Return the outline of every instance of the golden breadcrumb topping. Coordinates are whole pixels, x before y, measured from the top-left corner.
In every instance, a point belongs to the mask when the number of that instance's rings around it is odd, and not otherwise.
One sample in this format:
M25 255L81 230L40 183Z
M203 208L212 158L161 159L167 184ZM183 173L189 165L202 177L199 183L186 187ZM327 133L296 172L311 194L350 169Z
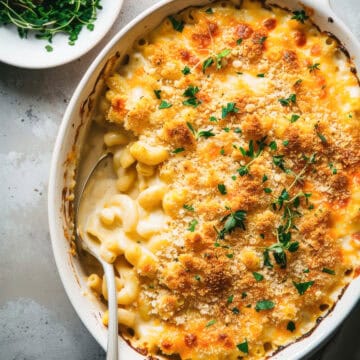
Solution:
M324 316L335 304L338 292L358 273L360 238L360 87L351 62L342 51L337 39L319 31L302 8L293 13L277 7L262 6L262 2L245 0L240 8L225 1L206 7L190 8L168 18L134 45L127 62L108 78L105 105L106 119L113 129L125 129L146 146L166 148L168 158L155 168L156 175L167 186L160 207L167 217L167 228L146 240L138 236L138 241L156 255L156 267L137 270L141 292L135 301L122 307L138 313L138 321L152 325L153 332L136 331L129 341L144 353L174 355L181 359L260 359L311 330L320 316ZM148 170L154 163L137 161Z

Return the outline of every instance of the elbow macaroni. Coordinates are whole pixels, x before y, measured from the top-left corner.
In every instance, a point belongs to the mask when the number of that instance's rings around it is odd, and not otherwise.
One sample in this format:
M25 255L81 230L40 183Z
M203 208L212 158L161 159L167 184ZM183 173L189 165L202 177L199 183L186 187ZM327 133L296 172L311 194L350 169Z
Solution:
M96 208L88 214L85 231L98 242L100 256L115 267L119 322L122 333L134 347L150 355L173 356L183 360L266 359L281 346L285 346L309 332L335 303L335 298L359 271L360 207L359 185L360 181L360 89L350 61L340 50L338 41L319 31L308 19L297 20L286 10L261 6L261 1L244 0L240 8L229 1L216 2L203 8L191 8L164 20L160 26L135 44L126 64L106 80L107 91L98 103L99 114L94 118L107 129L103 139L106 149L113 154L114 181L111 196L104 195ZM92 273L86 281L90 289L107 301L106 281L98 274ZM107 326L109 314L105 311L102 322Z

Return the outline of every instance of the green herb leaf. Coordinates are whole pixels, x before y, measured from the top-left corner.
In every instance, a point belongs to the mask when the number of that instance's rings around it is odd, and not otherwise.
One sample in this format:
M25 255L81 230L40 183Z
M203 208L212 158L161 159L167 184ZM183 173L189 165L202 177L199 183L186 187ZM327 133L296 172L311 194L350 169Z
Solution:
M246 292L242 292L241 297L243 299L245 299L247 297L247 293Z
M210 320L206 325L206 327L209 327L215 324L216 322L216 320L212 319L214 320Z
M334 175L337 174L337 170L333 163L331 162L329 163L329 167L332 171L332 175L333 173Z
M224 222L224 228L219 232L218 236L220 239L224 239L225 235L230 233L236 229L234 228L240 228L244 230L245 230L246 211L240 210L231 213L225 217L220 221Z
M253 275L256 281L258 282L263 280L264 278L265 277L261 274L256 272L253 272Z
M208 129L210 130L202 130L197 133L197 134L198 139L199 137L203 137L207 139L207 138L215 136L215 135L212 131L212 129Z
M194 276L195 280L200 281L201 279L202 278L198 275L196 275Z
M271 141L269 144L270 149L274 151L278 150L277 149L277 145L276 141Z
M191 69L187 66L186 66L182 69L182 73L185 75L187 75L191 73Z
M240 37L239 40L238 38L236 42L238 46L239 45L243 42L243 41L242 37L241 39Z
M213 14L214 13L212 8L209 8L205 10L205 13L209 14Z
M288 146L289 142L289 140L284 140L283 143L284 146Z
M227 258L232 259L233 258L233 254L229 253L225 255L227 256L225 257L229 257Z
M295 323L293 321L289 321L287 325L287 330L291 332L293 332L296 328Z
M220 53L216 55L216 67L218 70L222 68L222 59L227 56L231 53L231 50L229 49L224 49L224 50L220 52Z
M261 300L256 303L255 310L258 312L264 310L270 310L274 308L275 307L275 303L273 301L269 300Z
M291 103L295 104L296 102L296 94L292 94L287 98L283 98L279 99L280 104L285 107L285 106L289 106Z
M284 155L274 155L273 157L273 161L274 165L275 165L281 169L281 170L286 171L285 166L285 164Z
M46 45L45 48L47 52L52 52L53 51L53 47L50 45Z
M323 268L322 271L323 272L331 275L335 275L335 271L327 268Z
M172 24L172 25L175 31L182 32L185 24L183 20L179 21L173 16L169 16L168 18Z
M199 222L195 219L193 219L189 224L188 231L193 232L195 231L195 228L198 223Z
M308 68L310 72L310 73L316 71L316 70L320 70L319 65L320 67L320 63L315 63L313 64L308 66Z
M184 90L183 96L190 97L195 97L198 92L200 91L198 87L197 86L189 85L185 91Z
M228 305L229 304L233 302L234 296L235 295L230 295L227 300Z
M249 353L248 344L247 340L246 340L242 343L240 343L236 345L239 351L240 351L247 354Z
M164 100L162 100L159 106L159 109L166 109L172 107L172 104L171 104Z
M314 281L312 281L301 283L297 283L294 281L293 280L293 284L296 288L299 294L302 295L314 284Z
M204 61L202 65L202 70L204 74L206 70L206 69L210 67L214 62L214 59L211 57L208 58Z
M297 20L298 21L304 24L305 20L307 20L309 17L304 10L295 10L294 12L293 10L293 15L291 19Z
M263 78L265 77L265 74L261 73L256 75L258 76L256 77Z
M216 117L212 116L210 116L209 120L212 122L217 122L218 121Z
M290 122L293 123L297 121L300 117L300 115L294 114L293 114L290 119Z
M269 178L265 175L263 175L262 181L263 183L267 181L268 179Z
M226 106L222 106L222 119L224 119L228 114L233 113L238 113L239 109L237 108L236 107L236 103L234 102L230 102L229 104L228 102Z
M265 188L263 189L265 193L269 194L272 193L272 189L268 188Z
M159 90L154 90L154 93L157 99L161 99L161 92L163 91Z
M238 313L239 315L240 311L237 307L233 307L235 308L232 308L232 312L237 315Z
M180 153L186 150L183 148L177 148L174 150L173 151L174 154Z
M183 105L195 107L195 108L202 103L201 102L201 101L194 97L192 98L190 98L184 101L183 100Z
M227 194L226 187L224 184L218 184L218 188L219 192L223 195L226 195Z
M194 207L191 205L185 204L184 203L183 208L189 211L194 211Z

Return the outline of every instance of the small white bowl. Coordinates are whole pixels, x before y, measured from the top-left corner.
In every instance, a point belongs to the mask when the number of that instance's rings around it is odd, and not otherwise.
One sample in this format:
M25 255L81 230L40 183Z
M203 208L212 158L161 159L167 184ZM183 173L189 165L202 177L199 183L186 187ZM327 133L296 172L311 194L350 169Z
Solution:
M123 0L101 0L102 9L97 11L97 18L94 23L94 30L90 31L84 26L81 31L75 45L68 45L68 35L59 33L54 36L51 44L44 40L35 38L34 34L29 32L28 38L20 38L16 27L11 24L4 26L0 26L0 37L1 41L0 52L0 61L12 65L19 67L33 69L51 68L68 63L80 57L96 46L109 30L115 21L122 7ZM53 51L48 52L45 47L47 45L52 45Z

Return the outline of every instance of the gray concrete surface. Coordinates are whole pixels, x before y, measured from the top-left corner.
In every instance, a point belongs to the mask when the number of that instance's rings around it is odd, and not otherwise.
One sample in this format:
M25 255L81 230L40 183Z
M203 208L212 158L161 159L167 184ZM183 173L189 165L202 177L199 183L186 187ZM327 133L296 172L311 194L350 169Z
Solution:
M15 68L0 63L0 235L0 360L94 360L105 359L104 352L81 323L65 294L56 269L51 249L48 229L46 195L50 159L55 137L64 111L76 85L91 62L102 47L115 33L140 12L157 1L155 0L126 0L119 19L112 30L98 46L85 56L70 64L54 69L33 71ZM360 305L351 315L335 338L321 355L317 355L316 359L329 360L360 360ZM360 37L360 0L333 0L333 5L336 10L346 21L358 37Z

